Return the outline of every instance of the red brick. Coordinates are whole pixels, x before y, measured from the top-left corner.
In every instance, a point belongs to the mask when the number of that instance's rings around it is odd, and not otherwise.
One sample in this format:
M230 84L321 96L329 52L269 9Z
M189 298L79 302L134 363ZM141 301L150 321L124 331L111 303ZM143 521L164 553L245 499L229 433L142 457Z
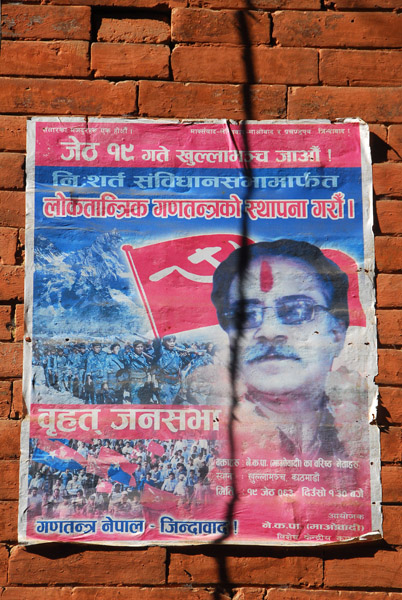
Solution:
M18 502L14 501L0 501L0 540L3 542L16 542L18 537Z
M102 43L93 43L91 49L91 68L95 70L95 77L118 77L160 79L165 79L169 78L169 68L170 50L166 45L144 44L124 44Z
M22 345L15 343L2 343L0 346L0 377L6 378L9 377L20 377L22 373Z
M381 409L380 410L384 412L384 416L387 423L396 424L402 424L402 388L384 387L380 387L379 394L381 401L380 405Z
M388 144L390 148L388 154L388 158L391 160L402 160L402 125L391 125L389 128Z
M376 210L379 227L382 234L395 234L402 233L402 201L383 200L376 203Z
M162 588L146 588L142 587L138 588L129 587L125 588L97 587L93 587L85 588L75 587L70 600L169 600L216 600L229 600L230 596L223 594L214 595L210 590L195 588ZM4 599L8 600L7 595Z
M287 9L300 10L317 10L321 8L320 0L189 0L189 6L194 7L216 9L240 9L273 10Z
M5 191L0 191L0 226L16 226L14 227L24 226L25 222L25 192Z
M291 589L282 589L278 588L269 590L264 600L391 600L387 592L374 592L352 591L311 590Z
M193 8L177 8L172 10L172 39L178 42L231 43L231 44L270 43L270 19L267 13L249 11L239 12L223 10L219 11ZM242 32L243 22L247 30L247 40Z
M139 92L139 107L142 116L159 117L186 118L221 118L242 119L247 117L244 105L244 92L249 97L252 108L252 114L248 118L259 119L279 118L285 114L285 98L286 88L282 86L253 85L246 88L240 85L191 83L187 84L176 82L163 82L141 81Z
M402 467L398 466L388 465L384 465L381 471L381 478L382 488L383 502L391 503L400 502L402 495Z
M0 585L5 585L7 581L8 568L8 564L9 554L6 546L1 544L0 545Z
M15 341L23 341L24 335L24 304L17 304L15 308L15 330L14 337Z
M381 310L377 312L379 343L385 345L402 345L402 310Z
M402 587L402 551L392 551L380 550L371 556L365 556L351 557L347 560L341 559L325 560L325 585L329 587L356 587L380 589L384 588L397 589Z
M388 349L379 349L378 354L378 361L379 373L376 379L377 383L381 383L391 385L400 384L402 372L402 350Z
M377 164L373 165L373 185L375 194L379 196L384 195L398 197L402 197L402 163L385 163L381 164Z
M388 544L402 545L402 506L383 506L383 536L385 540ZM400 496L397 500L400 501Z
M16 460L0 460L0 500L18 500L19 492L19 462Z
M330 11L322 12L309 11L305 12L291 11L284 11L273 14L273 34L278 44L286 46L334 47L351 48L355 47L390 48L401 48L402 40L400 33L402 28L402 16L396 13L352 12L339 13Z
M3 4L2 13L2 34L4 38L19 39L55 39L90 40L91 18L91 13L89 8L81 6L77 7L65 6L61 7L41 5L37 6L17 4Z
M319 585L322 580L322 563L320 559L315 557L285 556L281 558L256 556L248 557L224 556L228 579L239 584L248 584L259 585L269 581L270 585L292 584L303 585ZM195 583L211 584L220 582L219 569L219 562L216 556L196 553L178 553L174 551L171 553L168 582L176 584L184 583L191 585Z
M236 590L234 597L233 595L233 600L265 600L267 597L267 593L269 594L270 590L267 590L263 588L248 588L244 587Z
M397 462L401 461L402 457L402 430L398 427L389 427L388 429L381 432L381 457L383 461L388 462Z
M0 459L9 459L18 458L20 453L20 422L15 420L0 420Z
M402 275L396 274L379 274L377 277L377 304L379 307L390 308L398 308L402 307Z
M61 587L28 587L24 586L23 588L17 587L18 588L5 587L1 597L4 600L23 600L27 599L32 600L71 600L73 597L73 588ZM117 594L115 598L119 598Z
M0 301L4 301L13 300L13 299L22 301L24 293L24 268L21 266L0 266Z
M0 418L8 418L10 412L11 400L11 383L6 381L0 381Z
M108 551L98 549L94 550L83 550L67 556L59 557L50 552L45 555L31 553L26 548L16 547L12 551L9 563L9 584L23 584L29 581L31 585L56 584L70 584L74 583L88 585L98 584L99 581L114 585L140 584L147 585L162 585L165 581L165 560L166 552L163 548L136 549Z
M26 118L20 116L0 115L0 150L17 151L25 151L26 145ZM2 47L5 43L3 40Z
M251 75L247 70L244 58L245 52L244 48L236 48L217 46L206 46L202 47L188 46L177 46L172 53L172 69L175 80L180 81L213 82L247 83L250 79ZM274 83L313 84L318 82L317 53L314 49L272 48L258 46L250 48L250 59L253 65L254 82L263 83Z
M0 264L7 265L15 265L15 257L17 244L18 230L14 228L4 227L0 227Z
M382 9L380 8L393 10L396 7L395 0L324 0L324 5L336 10L347 9Z
M22 380L18 379L13 381L12 390L12 401L11 405L10 418L15 419L20 419L24 417L27 412L25 404L23 397L22 386Z
M385 122L396 123L402 121L402 114L399 108L401 93L401 88L389 88L327 87L312 87L290 89L288 107L288 118L292 119L315 118L327 118L333 120L339 118L358 116L368 122Z
M157 44L168 43L170 40L170 25L165 18L155 14L155 18L120 19L106 18L102 18L101 24L97 36L98 41L107 42L147 43L153 43Z
M0 78L0 111L33 114L59 114L117 115L121 116L134 113L136 107L136 83L129 81L114 83L102 81L70 80L62 84L56 79Z
M323 84L327 85L376 86L398 86L402 85L402 56L400 51L342 50L322 50L320 53L320 78Z
M24 185L24 166L25 158L23 154L8 152L10 153L0 153L0 189L23 189Z
M12 326L11 319L11 306L0 305L0 340L4 341L11 341L11 330Z
M82 41L59 41L55 42L43 41L6 41L2 41L0 65L0 75L50 76L69 77L86 77L89 73L89 43Z
M402 270L402 238L396 237L384 236L375 238L375 244L376 262L378 270L382 272L390 272Z

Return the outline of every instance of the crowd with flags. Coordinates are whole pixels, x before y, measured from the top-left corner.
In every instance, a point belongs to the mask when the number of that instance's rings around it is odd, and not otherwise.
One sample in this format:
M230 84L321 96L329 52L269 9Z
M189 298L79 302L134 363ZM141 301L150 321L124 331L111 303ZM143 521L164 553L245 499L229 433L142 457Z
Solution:
M219 452L218 443L210 440L171 440L167 442L158 440L137 440L93 439L90 443L78 440L56 439L31 439L29 479L28 514L32 517L42 517L63 519L73 516L85 516L100 517L104 515L141 517L145 510L161 512L177 508L185 511L208 503L208 498L213 492L213 473Z

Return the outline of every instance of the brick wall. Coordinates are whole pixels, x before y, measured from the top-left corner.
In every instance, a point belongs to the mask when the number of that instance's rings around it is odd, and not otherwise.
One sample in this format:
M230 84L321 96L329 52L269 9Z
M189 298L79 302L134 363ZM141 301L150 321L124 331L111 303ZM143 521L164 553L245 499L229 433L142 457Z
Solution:
M402 600L402 508L402 304L402 53L402 14L398 0L44 0L44 4L23 1L19 4L3 3L0 67L0 534L0 597L5 600L24 599L57 600L160 599L313 600ZM23 322L24 190L25 128L28 115L80 115L256 119L361 117L371 124L376 210L377 293L378 297L380 414L383 467L384 541L344 548L297 550L213 547L189 550L171 547L130 550L51 545L25 549L17 545L17 520L19 425L24 412L21 387Z

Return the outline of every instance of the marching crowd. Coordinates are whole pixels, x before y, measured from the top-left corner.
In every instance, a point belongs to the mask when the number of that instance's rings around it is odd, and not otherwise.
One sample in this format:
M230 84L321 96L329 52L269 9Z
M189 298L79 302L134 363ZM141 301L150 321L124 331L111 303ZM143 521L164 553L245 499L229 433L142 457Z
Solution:
M150 489L159 493L160 510L166 509L166 501L170 497L183 509L205 504L210 493L210 481L208 476L215 464L215 459L218 453L215 442L201 440L197 443L183 440L164 442L152 440L103 440L95 439L90 443L70 439L69 447L81 455L80 468L65 468L64 464L59 469L49 466L43 458L35 458L35 449L39 441L32 438L29 477L28 516L64 519L72 516L97 517L107 514L115 517L128 516L139 519L143 514L143 503L153 505L154 509L159 510ZM114 466L109 456L114 452L126 458L124 476L126 483L117 481L121 477L115 473L120 462L117 457ZM108 455L106 462L101 458ZM130 463L133 468L127 468ZM155 450L162 455L155 454Z
M213 343L197 343L178 345L175 336L170 335L151 341L136 340L132 343L120 343L116 341L107 347L100 342L57 345L34 342L34 364L43 369L45 386L62 392L66 392L88 404L111 404L124 402L134 404L201 404L206 400L196 387L185 385L198 368L214 364L215 349Z

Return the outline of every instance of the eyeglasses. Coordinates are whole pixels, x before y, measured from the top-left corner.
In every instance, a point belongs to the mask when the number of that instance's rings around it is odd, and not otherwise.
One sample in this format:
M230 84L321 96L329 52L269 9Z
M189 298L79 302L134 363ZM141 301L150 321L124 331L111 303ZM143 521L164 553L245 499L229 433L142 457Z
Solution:
M314 320L318 311L330 311L327 307L317 304L311 297L298 295L280 297L276 300L274 306L264 306L246 301L243 306L239 306L231 310L224 313L224 317L228 320L229 326L234 327L241 325L241 329L251 329L260 327L264 319L264 312L269 309L273 309L276 317L282 324L289 325L298 325L309 322Z

